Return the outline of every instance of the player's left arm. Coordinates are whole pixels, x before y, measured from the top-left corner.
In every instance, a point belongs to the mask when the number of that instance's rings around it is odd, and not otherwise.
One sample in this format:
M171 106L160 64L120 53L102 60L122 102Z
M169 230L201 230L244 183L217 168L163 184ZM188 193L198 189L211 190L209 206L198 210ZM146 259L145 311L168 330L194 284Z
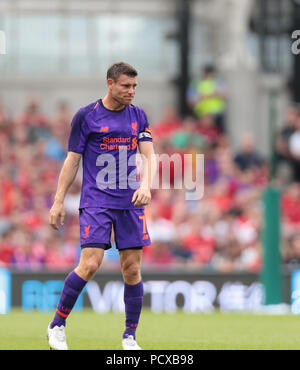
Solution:
M140 183L140 187L134 192L132 199L134 206L144 206L150 203L151 197L151 189L157 166L156 161L153 144L152 141L139 141L138 145L142 160L142 165L143 169Z

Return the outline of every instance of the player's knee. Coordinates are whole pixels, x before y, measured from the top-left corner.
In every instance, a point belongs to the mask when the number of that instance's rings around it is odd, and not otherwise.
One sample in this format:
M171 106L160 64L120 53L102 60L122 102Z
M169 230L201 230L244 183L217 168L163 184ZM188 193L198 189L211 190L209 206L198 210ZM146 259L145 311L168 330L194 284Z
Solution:
M83 261L85 262L81 264L80 267L86 279L87 280L91 279L98 269L100 265L98 262L99 261L91 260L86 260L88 261Z
M123 273L125 280L135 280L139 278L140 274L140 264L138 263L128 263L123 265Z

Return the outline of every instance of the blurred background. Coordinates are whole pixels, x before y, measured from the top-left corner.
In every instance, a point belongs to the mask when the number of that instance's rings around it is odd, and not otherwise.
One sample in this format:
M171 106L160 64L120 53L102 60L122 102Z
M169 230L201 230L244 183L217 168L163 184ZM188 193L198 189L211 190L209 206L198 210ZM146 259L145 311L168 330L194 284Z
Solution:
M292 51L292 32L300 28L300 2L295 0L117 0L113 1L99 0L0 0L0 29L6 33L6 55L0 55L0 265L12 272L68 272L77 264L80 252L79 239L78 211L81 183L81 170L66 198L65 205L67 213L65 225L59 232L51 230L48 224L48 215L56 188L58 175L66 155L67 141L72 117L79 108L103 96L106 91L106 71L109 65L117 61L127 61L139 71L139 84L134 104L142 106L149 117L156 153L200 153L205 155L205 196L199 201L186 201L184 190L154 190L151 204L146 210L152 246L145 249L143 269L155 273L171 271L177 279L189 273L199 280L206 274L226 281L228 274L236 274L236 280L263 281L270 271L264 260L266 244L265 229L266 191L271 188L276 192L270 203L279 205L271 214L278 216L267 232L275 237L271 243L271 268L288 277L300 264L300 57ZM102 270L120 272L116 249L106 252ZM274 303L288 300L279 292ZM176 185L176 173L171 170L172 184Z

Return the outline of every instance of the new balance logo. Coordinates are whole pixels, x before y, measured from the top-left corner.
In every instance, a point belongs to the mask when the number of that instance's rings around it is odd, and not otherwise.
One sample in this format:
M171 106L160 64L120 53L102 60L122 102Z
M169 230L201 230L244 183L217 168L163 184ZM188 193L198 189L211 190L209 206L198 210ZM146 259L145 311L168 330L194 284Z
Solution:
M100 128L100 132L108 132L109 131L109 127L107 126L103 126Z

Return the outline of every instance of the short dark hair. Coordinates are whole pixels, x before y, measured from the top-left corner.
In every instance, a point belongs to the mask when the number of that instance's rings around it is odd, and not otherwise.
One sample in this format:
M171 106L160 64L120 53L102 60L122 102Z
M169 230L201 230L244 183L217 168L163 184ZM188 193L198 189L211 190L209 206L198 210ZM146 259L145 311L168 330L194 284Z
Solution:
M120 75L124 74L130 77L136 77L138 74L135 68L133 68L130 64L123 62L119 62L112 65L111 65L107 71L107 79L111 78L112 79L115 81L117 81L119 79Z
M215 65L211 64L208 64L203 67L203 72L206 73L212 73L212 74L216 72L216 68Z

